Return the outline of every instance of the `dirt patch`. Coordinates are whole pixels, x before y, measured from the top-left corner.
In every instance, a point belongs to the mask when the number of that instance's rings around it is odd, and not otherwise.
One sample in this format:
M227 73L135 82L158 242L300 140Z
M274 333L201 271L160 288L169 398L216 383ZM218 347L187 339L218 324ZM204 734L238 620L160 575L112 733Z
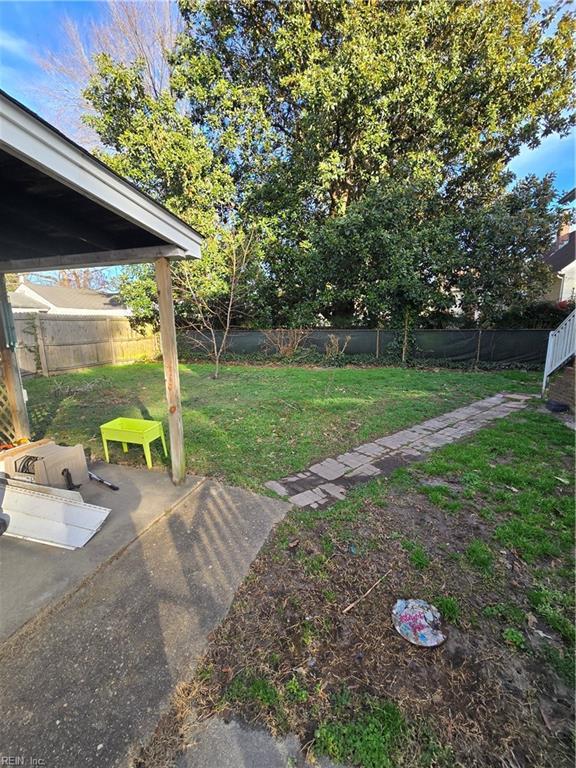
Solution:
M226 621L218 628L188 690L187 705L198 719L218 713L268 727L274 733L295 732L308 752L325 752L336 762L375 768L398 766L405 768L498 766L502 768L562 768L572 766L573 680L573 444L566 428L538 414L523 415L484 431L473 440L436 451L426 461L354 490L346 500L321 510L293 510L268 541L238 593ZM422 598L436 605L444 617L448 640L436 649L423 649L408 644L393 628L390 611L398 598ZM177 729L185 742L191 717L180 716ZM156 768L162 763L143 760L138 765Z
M394 701L411 721L425 721L464 765L557 766L571 764L569 731L574 711L564 685L552 670L538 662L536 654L510 647L502 640L502 623L483 615L487 605L512 605L530 614L524 594L531 581L528 567L512 552L501 550L490 574L480 572L465 561L466 546L486 535L486 523L473 512L447 515L416 493L389 494L386 508L365 502L353 527L345 517L300 521L295 538L291 529L279 531L255 563L247 581L240 590L228 619L216 632L196 683L194 703L203 716L218 711L238 715L249 721L265 722L274 732L291 730L309 744L319 723L330 714L331 698L343 691ZM459 609L448 625L448 641L438 649L420 649L409 644L394 631L389 614L398 597L419 597L440 603L448 595ZM290 706L290 696L252 696L246 686L238 693L234 680L266 680L271 690L283 692L296 679L300 705ZM341 611L384 575L382 583L346 615ZM415 547L425 552L430 562L414 566ZM528 629L528 637L538 638L538 622Z

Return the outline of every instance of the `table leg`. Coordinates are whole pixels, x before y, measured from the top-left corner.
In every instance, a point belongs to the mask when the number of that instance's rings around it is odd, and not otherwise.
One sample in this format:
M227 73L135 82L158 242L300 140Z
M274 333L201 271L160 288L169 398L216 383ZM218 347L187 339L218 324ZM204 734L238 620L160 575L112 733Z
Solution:
M126 442L122 442L122 444L123 452L126 453L128 452L128 446Z
M143 443L143 448L146 460L147 467L152 470L152 463L150 447L150 443Z
M109 462L109 458L108 445L107 440L103 437L102 436L102 441L105 459L108 464Z
M160 435L162 444L163 446L164 456L167 457L168 455L163 426L161 425Z

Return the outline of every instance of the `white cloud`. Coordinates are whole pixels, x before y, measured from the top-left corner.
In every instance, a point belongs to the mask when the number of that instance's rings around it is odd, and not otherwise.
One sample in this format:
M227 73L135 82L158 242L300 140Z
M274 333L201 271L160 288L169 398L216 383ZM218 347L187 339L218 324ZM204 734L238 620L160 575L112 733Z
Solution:
M0 53L5 53L23 59L29 59L31 55L31 51L29 43L25 40L4 30L0 30Z

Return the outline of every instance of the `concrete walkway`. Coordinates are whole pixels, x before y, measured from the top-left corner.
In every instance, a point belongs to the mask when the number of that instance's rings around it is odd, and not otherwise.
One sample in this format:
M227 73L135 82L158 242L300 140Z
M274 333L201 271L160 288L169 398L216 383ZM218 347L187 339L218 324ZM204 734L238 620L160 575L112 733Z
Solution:
M275 481L266 482L265 486L299 507L312 509L322 507L344 498L349 489L380 475L386 475L398 467L403 466L421 458L435 448L452 443L477 431L490 423L525 407L532 395L500 393L449 412L411 427L361 445L345 453L313 465L303 472Z
M251 563L273 527L289 510L289 504L206 480L174 510L151 525L124 550L51 611L28 623L0 648L0 764L42 765L46 768L107 767L126 766L131 746L148 741L177 684L192 677L197 660L203 654L209 633L222 621Z
M176 764L177 768L337 768L328 758L321 758L312 764L306 760L297 737L292 735L276 740L267 730L251 728L233 720L225 721L219 717L212 717L207 721L192 728L191 733L187 735L190 745L179 758Z

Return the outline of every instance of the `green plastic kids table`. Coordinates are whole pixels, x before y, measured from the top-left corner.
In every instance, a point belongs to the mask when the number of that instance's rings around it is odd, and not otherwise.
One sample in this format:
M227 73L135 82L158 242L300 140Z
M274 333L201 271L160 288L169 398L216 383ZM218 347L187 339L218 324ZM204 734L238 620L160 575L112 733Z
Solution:
M100 426L101 435L105 459L109 464L108 441L122 442L123 451L126 453L128 449L128 443L142 445L148 469L152 468L150 445L155 439L161 439L164 455L167 456L167 449L162 422L140 419L119 417Z

